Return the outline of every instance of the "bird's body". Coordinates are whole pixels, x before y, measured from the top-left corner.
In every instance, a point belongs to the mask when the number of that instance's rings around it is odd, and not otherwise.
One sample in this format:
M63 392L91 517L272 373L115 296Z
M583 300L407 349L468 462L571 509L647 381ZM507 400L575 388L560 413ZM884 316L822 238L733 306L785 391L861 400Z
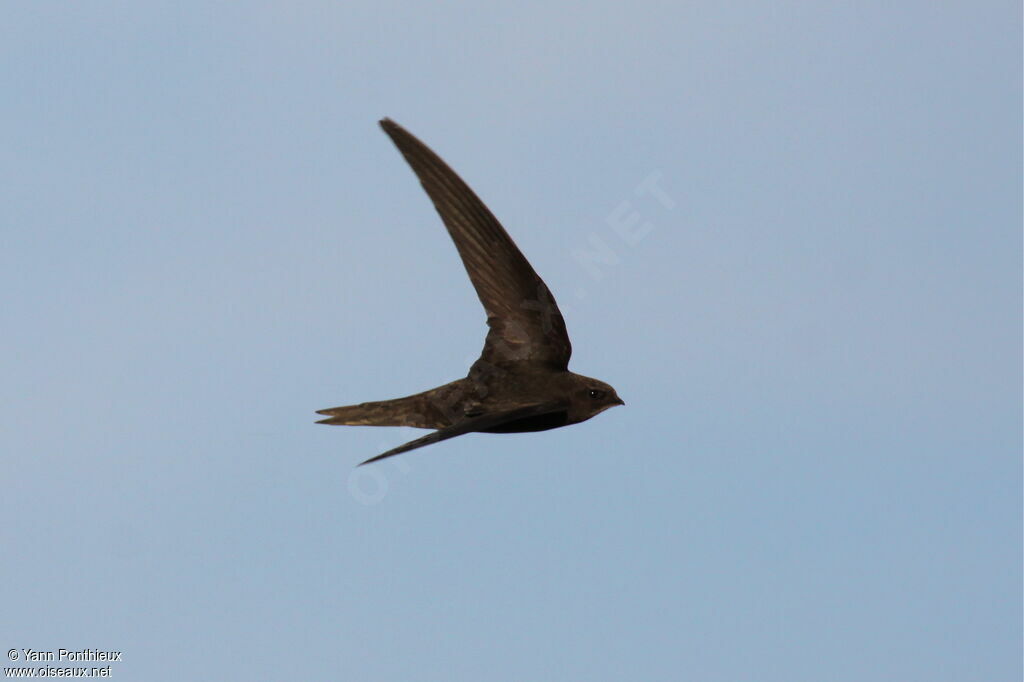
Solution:
M609 384L567 371L571 346L561 313L549 291L496 219L465 183L428 147L395 123L385 118L380 124L410 164L445 223L487 313L488 332L481 355L465 378L404 398L319 410L329 417L318 423L343 425L406 426L435 429L432 433L376 456L363 464L469 432L505 433L544 430L581 422L615 405L624 404Z

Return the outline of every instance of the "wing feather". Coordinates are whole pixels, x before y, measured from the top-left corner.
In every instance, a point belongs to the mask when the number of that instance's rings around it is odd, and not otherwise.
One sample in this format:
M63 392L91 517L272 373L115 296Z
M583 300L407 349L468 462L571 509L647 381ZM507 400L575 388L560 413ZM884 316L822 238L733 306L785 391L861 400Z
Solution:
M360 466L428 445L472 432L484 431L517 420L566 410L567 406L562 401L550 401L492 413L468 419L447 427L438 430L380 454L361 463Z
M414 171L442 219L455 245L486 312L489 329L481 359L499 367L518 362L535 362L557 369L566 369L571 353L571 345L562 316L551 293L496 218L463 180L436 154L409 132L388 118L379 122Z

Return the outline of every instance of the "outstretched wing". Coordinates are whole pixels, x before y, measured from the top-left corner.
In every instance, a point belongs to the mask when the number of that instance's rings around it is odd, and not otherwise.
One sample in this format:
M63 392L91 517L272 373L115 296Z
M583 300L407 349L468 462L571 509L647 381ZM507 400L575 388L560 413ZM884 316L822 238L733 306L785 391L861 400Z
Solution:
M360 466L431 444L472 432L482 431L522 419L566 410L566 405L559 401L552 401L488 414L465 420L451 426L446 427L392 449L362 462Z
M497 366L526 361L547 365L554 369L566 369L571 353L571 346L562 316L551 293L495 217L475 194L444 161L413 135L388 118L379 122L413 169L442 219L457 248L469 276L486 311L489 328L481 359Z

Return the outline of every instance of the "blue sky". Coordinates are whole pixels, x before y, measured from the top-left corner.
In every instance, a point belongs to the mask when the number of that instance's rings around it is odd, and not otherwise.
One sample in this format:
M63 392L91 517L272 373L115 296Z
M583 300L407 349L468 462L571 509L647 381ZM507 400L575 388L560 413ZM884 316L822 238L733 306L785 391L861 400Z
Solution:
M0 440L5 476L0 642L8 649L120 649L114 679L575 680L1019 680L1021 676L1021 19L1019 3L507 3L33 3L8 7L0 32L4 151L0 156L0 317L3 321ZM573 370L611 382L628 404L576 427L526 435L470 435L356 471L355 464L422 431L314 426L314 409L414 393L461 376L482 347L485 318L444 229L411 172L375 123L390 115L434 147L487 201L560 301L574 344Z

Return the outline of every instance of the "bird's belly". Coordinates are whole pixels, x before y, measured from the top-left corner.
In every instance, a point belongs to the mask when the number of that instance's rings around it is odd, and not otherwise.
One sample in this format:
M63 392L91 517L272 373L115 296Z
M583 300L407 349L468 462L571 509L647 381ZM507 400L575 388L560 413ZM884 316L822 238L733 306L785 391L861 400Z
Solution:
M483 431L491 433L507 433L541 431L561 427L568 423L568 412L556 412L524 418L501 424L491 428L483 429Z

